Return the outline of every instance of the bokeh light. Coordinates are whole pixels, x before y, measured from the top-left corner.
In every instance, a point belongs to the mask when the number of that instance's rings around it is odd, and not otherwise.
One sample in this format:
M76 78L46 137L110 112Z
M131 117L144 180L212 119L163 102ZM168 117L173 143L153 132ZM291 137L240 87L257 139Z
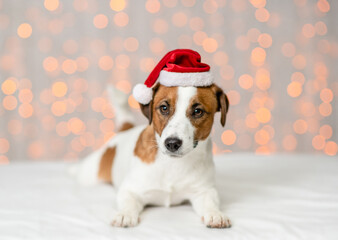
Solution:
M45 0L34 3L24 0L20 8L15 7L15 1L0 1L0 36L3 47L0 51L0 145L0 164L7 164L19 158L38 159L62 159L81 158L101 146L116 134L115 123L115 112L111 105L106 85L110 84L128 95L128 104L135 114L137 122L148 123L140 113L139 105L131 94L134 85L144 81L165 53L175 48L190 48L199 52L203 61L210 65L216 84L220 86L228 96L230 104L226 128L221 128L217 113L212 134L214 153L246 151L258 154L269 154L277 152L289 152L320 153L332 156L337 156L337 102L338 90L336 64L338 57L338 39L334 27L337 6L335 1L321 0L312 1L298 0L282 3L278 1L254 0L149 0L141 1L111 0L100 3L89 0Z
M26 23L21 23L23 24L20 24L17 30L17 32L18 36L25 39L25 38L29 38L31 36L32 32L32 28L30 24Z

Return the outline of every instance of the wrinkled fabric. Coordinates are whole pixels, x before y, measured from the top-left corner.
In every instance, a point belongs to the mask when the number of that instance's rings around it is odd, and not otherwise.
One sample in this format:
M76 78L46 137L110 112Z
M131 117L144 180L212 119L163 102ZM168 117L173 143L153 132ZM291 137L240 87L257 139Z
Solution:
M114 228L109 225L116 208L114 187L105 184L87 187L79 185L65 171L70 164L59 162L17 163L0 167L0 239L146 239L260 239L319 239L332 240L338 238L338 159L317 155L286 155L256 156L249 154L227 154L215 157L216 171L216 180L222 201L222 210L233 221L233 227L229 229L210 229L205 227L189 205L178 206L170 208L160 207L147 208L141 215L141 223L137 227L124 229Z

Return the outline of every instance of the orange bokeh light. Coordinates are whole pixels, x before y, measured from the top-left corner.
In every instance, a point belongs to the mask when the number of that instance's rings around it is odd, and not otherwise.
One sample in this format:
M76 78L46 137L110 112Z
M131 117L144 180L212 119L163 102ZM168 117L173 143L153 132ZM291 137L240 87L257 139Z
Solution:
M18 111L20 116L24 118L28 118L32 116L34 111L34 110L31 104L28 103L24 103L20 105Z
M257 20L257 21L262 22L267 22L269 20L270 16L270 14L268 10L264 8L260 8L255 11L255 16Z
M292 82L288 85L287 90L288 95L294 98L300 96L302 92L302 85L298 82Z
M252 76L251 76L247 74L244 74L240 76L238 81L240 86L244 89L250 89L253 85L253 80Z
M306 38L310 38L314 37L315 33L315 29L312 24L305 24L302 29L302 33Z
M327 34L327 27L325 23L321 21L318 21L315 25L315 30L317 34L322 36L326 34Z
M332 111L332 107L330 103L324 103L326 102L322 103L319 106L319 112L322 116L326 117L331 115Z
M266 0L250 0L250 2L253 6L257 8L261 8L265 7L266 3Z
M59 81L60 82L55 82L52 87L52 91L53 95L57 97L61 97L65 96L68 90L67 84L65 82L61 82Z
M266 130L262 129L258 131L255 134L255 139L256 143L260 145L264 145L268 143L270 139L270 135L269 134Z
M299 72L294 72L291 76L291 81L301 83L299 84L304 84L305 82L305 77L303 73Z
M130 95L128 99L128 103L130 107L134 109L138 109L140 108L139 104L135 99L133 96L134 95Z
M257 70L255 77L255 82L258 88L264 91L265 90L269 89L271 84L270 76L270 72L267 70L263 68L261 68Z
M2 104L4 108L5 109L10 111L15 109L17 106L17 99L13 96L5 96L3 99Z
M263 108L258 109L256 113L256 117L258 121L262 123L266 123L270 121L271 119L271 115L270 111L266 108L263 107Z
M99 59L99 63L98 64L101 69L105 71L111 70L112 69L114 64L113 59L109 56L103 56Z
M319 131L320 135L324 137L326 139L330 139L332 137L333 131L331 126L329 125L324 125L320 127Z
M271 35L270 35L266 33L262 34L258 37L258 42L260 46L264 48L268 48L271 47L272 43L272 39Z
M300 134L305 134L308 129L308 125L306 121L302 119L299 119L295 121L293 125L293 130L294 128L295 133Z
M67 107L67 105L65 101L56 101L52 104L51 108L51 112L56 116L62 116L66 113Z
M58 60L55 58L50 56L46 58L45 58L43 62L43 66L46 71L50 72L55 71L58 67Z
M264 64L266 56L266 54L265 50L259 47L257 47L253 49L251 53L251 63L255 66L262 66Z
M106 15L102 14L99 14L94 17L93 22L94 26L99 29L103 29L103 28L107 27L108 23L108 19Z
M10 145L7 139L3 138L0 138L0 154L4 154L8 152L10 148Z
M325 88L321 90L320 95L320 99L325 103L330 103L333 99L333 93L331 89Z
M75 61L70 59L65 60L62 64L62 70L67 74L71 74L75 73L75 72L77 69L77 65Z
M20 89L19 96L18 95L20 102L25 103L31 103L31 102L33 98L33 94L31 90L29 89L22 89L21 91Z
M67 125L69 130L74 134L79 135L85 131L86 127L82 120L81 120L78 118L74 117L69 120Z
M44 2L44 6L47 10L52 11L54 11L58 9L59 5L59 0L45 0Z
M131 37L127 38L124 42L124 46L126 50L130 52L134 52L138 49L139 45L139 43L137 39L133 37Z
M156 13L160 11L161 4L160 3L158 0L147 0L145 4L145 7L148 12L152 13Z
M321 12L326 13L330 10L330 5L328 1L326 0L318 0L317 5L317 7Z
M332 141L328 141L325 146L324 150L325 154L330 155L328 156L333 156L337 155L338 148L337 143Z
M20 24L17 30L17 32L18 36L25 39L30 37L32 33L32 29L31 25L27 23L22 23L24 24Z
M207 38L205 39L204 39L202 44L203 48L206 52L211 53L216 51L218 47L218 44L216 40L212 38Z
M204 11L209 14L213 14L217 11L218 7L218 5L216 1L214 0L205 0L203 6ZM195 2L194 0L193 2Z
M13 94L17 89L16 79L12 78L9 78L7 79L2 83L1 88L4 94L9 95Z
M122 12L118 12L120 13L115 14L113 20L114 18L114 22L116 26L121 27L125 27L129 22L129 17L126 13Z
M322 150L325 146L325 139L324 137L320 135L315 135L317 136L313 137L312 141L312 145L314 149L318 150Z
M225 145L233 145L236 141L236 134L231 130L227 130L223 132L221 137L222 141Z
M122 11L126 6L126 4L125 0L111 0L110 3L110 5L111 9L118 12L118 11Z

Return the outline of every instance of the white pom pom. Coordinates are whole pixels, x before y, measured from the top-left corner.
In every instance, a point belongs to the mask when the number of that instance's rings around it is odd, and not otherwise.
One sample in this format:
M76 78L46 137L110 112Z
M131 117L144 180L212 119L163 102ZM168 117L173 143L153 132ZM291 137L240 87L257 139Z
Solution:
M152 89L147 87L146 85L142 84L137 84L133 89L133 95L136 100L140 103L145 105L150 103L150 102L152 99L153 92Z

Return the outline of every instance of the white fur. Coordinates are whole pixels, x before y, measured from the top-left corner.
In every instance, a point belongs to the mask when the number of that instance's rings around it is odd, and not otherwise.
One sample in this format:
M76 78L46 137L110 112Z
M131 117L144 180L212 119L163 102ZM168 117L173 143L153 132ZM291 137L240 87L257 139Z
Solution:
M114 185L117 189L117 194L118 214L113 218L112 225L122 227L128 227L137 225L139 221L139 216L145 205L150 204L160 205L168 207L179 204L186 200L189 200L197 214L204 220L204 224L210 227L230 227L230 222L219 209L219 197L214 185L214 167L212 157L212 143L210 138L199 142L196 148L193 148L193 140L194 128L185 114L191 98L197 93L196 88L192 87L179 87L178 92L178 96L175 113L163 131L161 136L156 136L158 146L159 150L153 163L144 163L138 157L134 155L134 149L138 138L141 132L146 126L136 127L130 130L118 134L103 147L98 151L87 157L79 171L79 178L83 183L86 173L90 180L97 175L97 167L104 150L110 146L116 146L116 153L112 173L113 180ZM164 140L172 135L180 138L184 141L180 151L180 157L173 157L167 154L164 145Z
M147 87L146 85L142 84L137 84L133 89L133 95L136 101L137 101L140 103L145 105L149 103L152 99L153 92L152 89Z
M194 128L190 121L186 116L186 112L190 102L190 99L197 94L197 89L194 87L178 87L178 97L177 101L174 115L165 128L162 133L161 137L156 134L157 141L159 142L159 148L161 152L169 154L169 151L165 147L164 142L167 138L172 137L180 138L183 142L182 146L179 150L177 154L183 155L189 152L193 149L194 135Z
M213 83L214 79L212 74L210 71L206 72L187 72L183 73L177 72L170 72L163 70L162 69L159 76L157 81L163 85L170 87L173 86L177 86L186 87L190 86L201 87L209 86Z

